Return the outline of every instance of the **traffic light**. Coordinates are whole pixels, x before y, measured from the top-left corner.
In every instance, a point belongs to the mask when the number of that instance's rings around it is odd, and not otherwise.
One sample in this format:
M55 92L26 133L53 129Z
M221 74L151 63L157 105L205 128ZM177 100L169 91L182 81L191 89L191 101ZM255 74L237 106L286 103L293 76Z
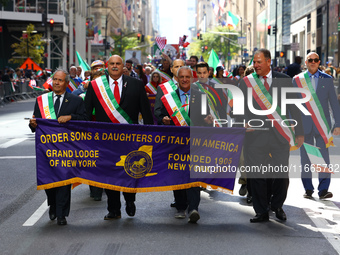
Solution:
M144 36L142 33L141 38L141 42L143 43L145 41Z
M201 39L200 38L200 33L197 33L197 40Z
M273 35L276 35L276 26L273 26Z
M186 35L183 35L183 43L186 41L187 37Z
M267 34L270 35L271 35L271 25L268 25L268 27Z
M49 24L50 22L50 31L53 31L54 25L54 19L50 19Z
M47 22L47 14L46 13L42 13L42 26L46 26Z
M285 54L282 50L279 55L281 58L285 56Z
M138 41L140 41L141 34L139 33L138 32L137 37Z
M205 52L207 49L208 51L208 46L206 44L204 47Z

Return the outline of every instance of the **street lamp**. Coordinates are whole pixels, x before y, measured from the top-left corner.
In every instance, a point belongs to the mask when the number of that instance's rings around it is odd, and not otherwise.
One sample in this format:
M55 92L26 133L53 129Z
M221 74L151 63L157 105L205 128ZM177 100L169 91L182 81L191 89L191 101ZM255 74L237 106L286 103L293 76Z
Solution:
M31 32L27 31L22 31L23 33L23 38L24 40L26 36L27 42L27 58L29 58L29 37L31 33L37 33L37 31L33 30L35 31L29 31Z

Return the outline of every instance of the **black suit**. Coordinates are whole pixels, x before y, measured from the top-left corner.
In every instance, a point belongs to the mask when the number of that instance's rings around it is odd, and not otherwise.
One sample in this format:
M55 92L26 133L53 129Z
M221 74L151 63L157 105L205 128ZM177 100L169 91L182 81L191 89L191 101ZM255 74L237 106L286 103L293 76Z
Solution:
M69 215L70 208L71 194L71 185L67 185L59 187L55 188L47 189L45 191L47 195L48 205L55 208L55 212L57 217L64 217ZM87 116L85 112L85 108L83 100L79 97L71 94L66 91L57 118L61 116L71 115L72 119L70 120L86 120ZM42 118L41 112L40 112L38 103L36 101L33 115L37 118ZM29 125L29 126L34 133L36 129Z
M175 190L173 191L176 205L176 209L180 211L185 210L188 208L188 212L191 212L193 210L198 210L200 199L200 187L194 187L189 189ZM201 108L200 101L202 93L196 89L191 85L190 99L189 108L189 117L193 122L195 126L207 126L203 119L207 116L201 116ZM156 97L155 105L157 104L159 108L155 116L159 125L164 125L162 121L165 116L168 116L170 119L170 116L165 107L162 101L160 96ZM176 89L176 94L180 99L180 94L179 89ZM161 89L156 95L164 95ZM169 125L175 125L175 123L171 120Z
M153 118L152 113L150 108L150 104L146 94L144 85L142 81L133 78L128 76L123 75L123 84L120 102L120 106L127 114L130 118L134 124L138 124L138 116L140 112L143 117L144 124L153 125ZM85 105L89 120L90 119L94 108L96 121L103 122L111 122L104 109L100 103L94 91L91 83L90 83L86 94L85 101ZM120 213L121 204L120 199L120 192L106 189L106 193L108 198L108 211L114 213ZM135 193L127 193L123 193L125 200L130 202L135 201ZM109 82L109 77L107 77L107 78Z
M289 154L290 147L288 142L276 129L271 127L271 121L266 121L268 116L259 116L254 114L249 111L247 103L247 87L243 79L240 84L245 100L245 116L236 116L236 122L242 122L244 118L246 123L252 119L261 119L264 123L264 127L269 130L256 130L252 132L247 132L244 144L245 162L246 166L250 167L255 166L259 167L264 164L268 165L268 155L271 154L270 166L288 166ZM247 172L248 181L250 181L253 200L253 205L254 209L257 214L262 214L268 212L269 202L272 209L276 209L281 208L286 198L289 181L289 177L288 172L275 173L270 175L262 175L261 173ZM292 87L292 83L290 77L284 74L276 72L272 72L272 83L268 92L272 95L272 91L273 87L278 88L278 106L281 106L281 88L286 87ZM303 135L303 128L300 110L294 105L287 105L287 119L295 119L298 124L295 128L295 135ZM260 107L253 97L253 105L256 110L261 110ZM267 185L272 185L272 194L267 194ZM272 178L272 181L268 182L268 178ZM292 95L293 98L297 98L297 95Z

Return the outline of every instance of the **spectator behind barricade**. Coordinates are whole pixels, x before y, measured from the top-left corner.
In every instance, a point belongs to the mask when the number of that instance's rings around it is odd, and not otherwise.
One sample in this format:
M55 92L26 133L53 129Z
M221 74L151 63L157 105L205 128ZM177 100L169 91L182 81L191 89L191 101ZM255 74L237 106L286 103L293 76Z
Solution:
M217 66L216 69L216 78L224 78L224 68L221 66Z
M2 81L5 82L11 82L10 75L10 71L11 73L10 69L7 69L5 73L2 78Z
M126 60L125 66L129 72L129 76L135 78L139 77L138 76L137 74L133 69L133 64L132 60Z
M147 82L151 81L150 80L150 75L152 71L151 67L147 66L145 68L145 75L147 79Z
M214 68L213 67L209 67L209 78L214 78Z
M144 86L148 83L147 81L147 77L145 75L143 71L143 69L141 65L137 65L135 68L135 71L137 74L138 75L137 78L138 79L142 81L143 81Z

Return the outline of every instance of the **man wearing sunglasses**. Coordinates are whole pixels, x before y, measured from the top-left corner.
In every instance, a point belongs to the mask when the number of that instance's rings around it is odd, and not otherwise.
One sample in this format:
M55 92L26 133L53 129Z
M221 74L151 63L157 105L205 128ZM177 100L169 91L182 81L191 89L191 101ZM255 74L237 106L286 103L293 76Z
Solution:
M328 147L330 146L334 146L332 140L332 128L334 128L333 135L340 135L340 107L338 103L334 87L333 80L331 76L322 72L318 69L320 62L319 55L314 52L310 52L306 57L305 63L308 70L295 76L293 80L294 86L303 87L307 86L312 95L312 99L304 105L312 115L306 115L302 114L302 118L305 136L305 143L313 145L319 148L323 158L327 165L331 169ZM300 150L302 174L301 175L303 184L306 192L303 196L311 200L314 189L312 182L312 174L311 161L308 156L305 148L303 145ZM325 199L330 198L334 195L328 191L330 183L330 173L324 172L319 172L319 179L318 194L320 199ZM331 126L330 109L332 110L335 121L334 127Z

